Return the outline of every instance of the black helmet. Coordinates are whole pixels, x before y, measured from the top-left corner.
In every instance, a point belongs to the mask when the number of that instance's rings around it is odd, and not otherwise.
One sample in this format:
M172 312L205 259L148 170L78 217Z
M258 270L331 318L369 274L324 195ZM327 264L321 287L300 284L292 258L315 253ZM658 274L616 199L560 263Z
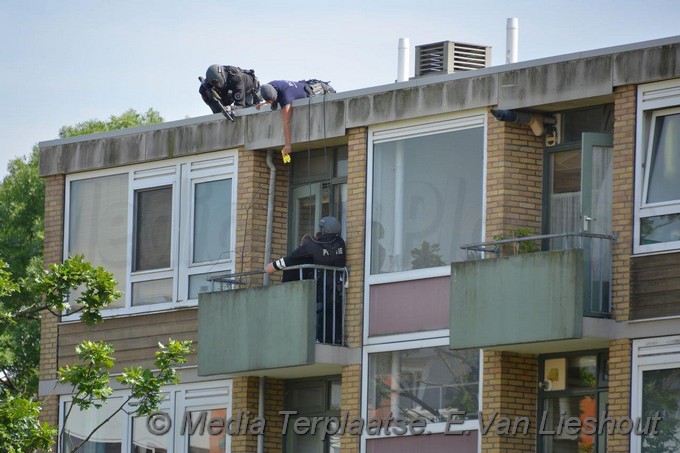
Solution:
M339 234L341 231L341 225L339 221L335 217L331 216L327 216L322 218L319 222L319 227L322 235L331 234Z
M223 67L219 65L215 64L209 67L206 72L206 81L211 85L218 88L222 88L226 84L227 78Z

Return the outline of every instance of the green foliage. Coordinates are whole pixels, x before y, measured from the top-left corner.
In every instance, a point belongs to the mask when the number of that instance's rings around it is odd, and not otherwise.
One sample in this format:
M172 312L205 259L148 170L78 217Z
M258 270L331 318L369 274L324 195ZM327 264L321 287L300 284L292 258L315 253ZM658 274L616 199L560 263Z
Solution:
M113 351L112 345L102 342L85 341L76 346L77 357L82 363L60 368L58 372L58 379L60 383L71 385L78 390L73 394L73 405L80 407L84 411L93 406L97 408L111 395L112 390L109 384L109 370L114 366Z
M418 269L442 266L446 264L442 259L440 252L440 244L431 244L427 241L423 241L420 249L416 248L411 250L411 255L413 259L411 263L413 269Z
M46 271L40 271L30 278L25 280L25 286L32 294L43 294L43 305L40 309L46 309L54 313L58 313L71 308L68 298L72 296L73 304L80 307L72 312L82 312L80 320L90 325L102 320L100 310L121 297L122 293L116 289L117 282L111 273L107 271L102 267L95 267L84 260L82 255L76 255L59 264L54 264Z
M131 109L118 116L112 115L107 122L97 119L93 119L79 123L73 126L65 126L60 129L59 134L59 138L65 138L82 135L117 130L133 127L152 124L157 124L163 122L163 119L158 112L150 108L146 113L141 114Z
M162 401L162 396L160 392L162 386L171 384L175 384L179 382L174 365L186 363L186 357L191 351L191 341L177 341L170 339L167 347L159 342L159 349L155 354L155 364L157 371L155 375L150 370L139 367L135 367L124 370L121 376L117 377L118 382L131 388L131 396L138 403L136 413L143 416L148 415L156 410Z
M511 255L534 253L539 251L539 247L534 240L528 240L526 241L519 241L501 245L500 250L500 255L504 256ZM511 231L511 238L513 239L534 236L534 232L532 228L522 227ZM496 241L501 241L507 239L502 235L497 235L492 238Z
M130 395L111 413L109 417L91 431L86 439L79 445L73 446L69 451L74 452L84 445L95 432L121 411L126 410L126 406L131 400L136 402L135 410L126 412L139 416L146 416L157 410L162 400L161 388L166 385L178 383L179 381L174 366L186 363L186 357L191 351L191 342L169 339L168 346L159 343L159 349L155 355L155 372L148 368L138 367L126 368L115 380L130 389ZM58 370L58 382L73 386L72 402L66 415L61 435L63 437L68 419L74 408L85 411L92 407L99 408L108 400L113 391L110 386L111 378L110 369L114 366L113 350L112 346L103 342L84 341L75 349L80 363L63 367Z
M39 175L39 149L36 145L29 155L9 161L7 175L0 183L0 260L9 263L8 270L18 283L43 269L42 263L44 235L44 182ZM0 367L0 374L6 377L0 380L0 388L11 391L18 395L32 395L37 391L39 354L40 322L38 314L45 306L40 299L41 295L28 289L5 294L10 290L5 281L0 281L0 286L5 293L0 293ZM111 116L108 121L91 120L72 126L63 126L59 133L60 138L159 123L164 120L153 108L142 114L131 109L118 116ZM21 322L15 322L13 315L23 311ZM84 320L97 318L90 312L84 314Z
M0 412L0 444L3 452L15 453L28 452L38 449L46 450L50 448L57 430L48 424L39 422L38 417L41 409L39 403L25 398L5 394L1 397Z
M9 270L16 279L24 278L30 262L34 257L42 257L44 234L43 218L44 214L44 182L39 176L39 150L36 145L30 155L26 157L14 159L8 164L8 173L0 185L0 259L10 264Z

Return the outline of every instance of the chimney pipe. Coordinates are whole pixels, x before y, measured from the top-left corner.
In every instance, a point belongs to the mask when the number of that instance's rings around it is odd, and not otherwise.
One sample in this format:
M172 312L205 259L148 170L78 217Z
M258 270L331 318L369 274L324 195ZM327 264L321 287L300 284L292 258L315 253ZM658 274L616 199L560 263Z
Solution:
M506 28L506 63L516 63L518 60L518 27L519 27L517 18L508 18Z
M398 51L398 73L397 82L403 82L409 80L409 73L410 59L409 55L410 49L410 45L409 38L399 38Z

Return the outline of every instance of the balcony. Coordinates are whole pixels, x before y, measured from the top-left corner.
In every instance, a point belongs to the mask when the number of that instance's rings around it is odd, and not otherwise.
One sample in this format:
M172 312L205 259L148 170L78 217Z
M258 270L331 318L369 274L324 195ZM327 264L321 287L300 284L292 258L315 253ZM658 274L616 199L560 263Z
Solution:
M451 264L450 346L455 349L482 348L517 352L538 353L604 347L612 336L614 321L610 320L611 242L614 237L587 233L576 233L525 237L466 246L468 260Z
M346 269L312 265L289 267L286 272L294 272L303 277L313 278L273 285L248 288L246 279L262 272L224 275L212 278L214 292L199 294L198 322L199 332L198 371L200 376L217 374L263 376L282 378L309 377L340 373L345 365L360 362L359 352L345 347L344 312Z

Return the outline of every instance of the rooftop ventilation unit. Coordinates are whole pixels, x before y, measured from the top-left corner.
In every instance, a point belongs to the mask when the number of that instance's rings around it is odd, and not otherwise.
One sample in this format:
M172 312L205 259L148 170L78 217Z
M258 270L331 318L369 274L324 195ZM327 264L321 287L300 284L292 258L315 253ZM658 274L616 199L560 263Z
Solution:
M449 74L454 72L471 70L483 68L489 66L491 62L491 47L480 45L460 43L449 41L434 43L424 45L416 46L416 54L415 77L442 74Z

